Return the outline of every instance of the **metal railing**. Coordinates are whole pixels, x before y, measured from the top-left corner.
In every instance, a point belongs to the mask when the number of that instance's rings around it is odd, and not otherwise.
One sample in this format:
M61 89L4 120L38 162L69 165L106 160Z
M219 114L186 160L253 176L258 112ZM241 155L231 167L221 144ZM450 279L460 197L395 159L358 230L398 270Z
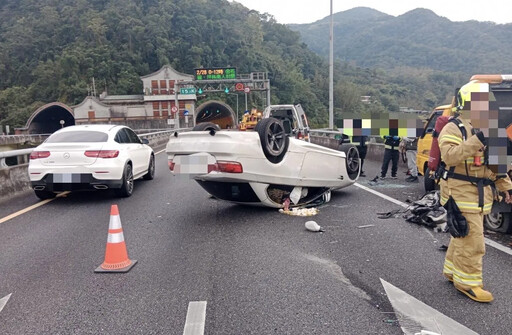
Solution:
M328 137L336 140L340 140L344 137L348 140L350 141L350 136L344 134L342 129L340 130L318 129L310 129L309 132L311 135L324 137ZM382 143L383 141L382 137L381 137L377 135L370 135L372 136L368 136L369 142L372 143Z
M8 168L10 166L25 164L29 162L29 156L34 148L29 148L25 149L22 149L6 151L0 151L0 169L4 168ZM168 136L176 132L181 132L188 131L192 128L181 128L177 129L172 129L141 134L137 135L141 138L149 139L150 146L157 146L165 144L167 142Z

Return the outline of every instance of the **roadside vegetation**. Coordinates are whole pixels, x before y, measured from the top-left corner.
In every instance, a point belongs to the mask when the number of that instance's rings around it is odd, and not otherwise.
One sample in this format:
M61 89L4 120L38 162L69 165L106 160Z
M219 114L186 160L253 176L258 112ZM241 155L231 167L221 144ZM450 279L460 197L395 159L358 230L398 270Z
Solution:
M307 112L313 127L325 127L328 122L328 66L326 54L320 49L316 54L301 39L300 34L275 21L273 17L224 0L60 0L5 0L0 3L0 124L21 128L34 110L49 102L58 101L71 105L81 102L91 89L93 77L98 94L105 90L110 94L143 94L139 76L152 73L167 63L180 72L192 74L194 68L234 66L239 73L268 72L271 83L271 104L301 103ZM335 119L341 119L344 112L373 111L398 111L399 107L428 110L449 100L455 85L468 79L467 74L454 67L451 71L431 69L427 63L421 66L405 63L392 70L380 67L378 63L363 63L347 58L337 62L335 68ZM249 94L249 107L263 108L265 98L256 94ZM236 106L236 97L230 94L224 97L232 106ZM370 104L361 104L361 96L371 96ZM328 40L328 35L316 37ZM396 43L389 39L388 44Z

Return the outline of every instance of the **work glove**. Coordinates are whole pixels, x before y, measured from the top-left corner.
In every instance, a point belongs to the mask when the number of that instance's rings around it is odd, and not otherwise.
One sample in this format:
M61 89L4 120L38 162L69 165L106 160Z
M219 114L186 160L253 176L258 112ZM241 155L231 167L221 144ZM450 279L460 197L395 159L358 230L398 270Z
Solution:
M451 195L448 200L443 207L447 210L447 223L448 229L450 233L454 238L458 238L467 236L469 232L469 227L465 218L462 214L460 210Z

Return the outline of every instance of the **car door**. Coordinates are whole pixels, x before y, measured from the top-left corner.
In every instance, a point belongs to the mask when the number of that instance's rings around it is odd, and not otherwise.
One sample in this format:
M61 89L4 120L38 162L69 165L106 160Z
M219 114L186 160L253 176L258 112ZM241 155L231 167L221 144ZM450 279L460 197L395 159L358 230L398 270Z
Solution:
M125 131L130 140L130 154L132 158L133 166L134 170L134 174L144 173L148 168L149 158L150 152L147 147L147 146L143 144L139 137L132 130L128 128L124 128Z
M118 131L115 137L115 142L119 143L119 147L123 157L128 161L132 162L133 173L136 174L137 168L138 170L137 163L138 160L134 157L134 153L136 149L135 144L133 144L128 132L127 133L126 128L122 128L118 130Z

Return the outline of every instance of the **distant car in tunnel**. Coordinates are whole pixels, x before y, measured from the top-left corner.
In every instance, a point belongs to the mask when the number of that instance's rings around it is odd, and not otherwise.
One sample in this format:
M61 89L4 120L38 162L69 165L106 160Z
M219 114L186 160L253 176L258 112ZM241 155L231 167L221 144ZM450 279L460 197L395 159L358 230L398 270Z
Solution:
M260 121L253 132L244 132L233 130L222 130L215 124L198 124L192 132L178 133L171 137L166 148L169 168L174 175L184 174L189 175L210 194L219 199L241 204L260 205L277 208L283 208L288 199L292 200L290 207L306 205L330 193L331 190L343 188L355 183L359 175L360 163L357 149L353 147L344 152L331 149L302 140L287 135L282 121L271 117Z
M114 189L118 196L125 197L131 196L134 186L134 180L141 177L147 180L153 179L155 171L155 161L153 149L147 145L147 140L141 140L129 127L117 125L81 125L62 128L54 133L43 143L34 149L30 156L28 171L31 184L37 197L43 199L54 198L57 192L90 189Z

